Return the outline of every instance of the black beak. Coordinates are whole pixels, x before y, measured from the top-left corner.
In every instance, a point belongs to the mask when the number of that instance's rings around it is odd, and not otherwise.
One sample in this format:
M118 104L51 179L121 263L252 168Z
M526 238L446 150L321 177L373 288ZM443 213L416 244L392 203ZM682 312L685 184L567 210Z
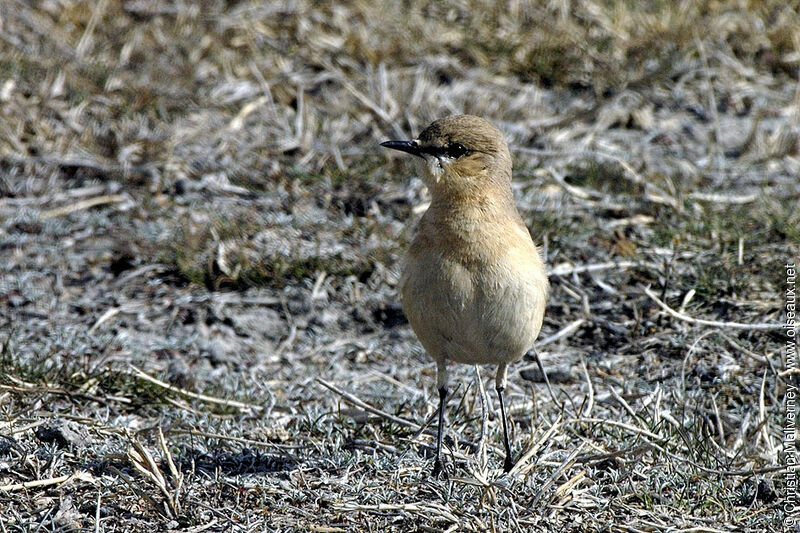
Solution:
M422 157L423 150L416 141L408 141L393 140L389 141L381 142L381 146L392 149L401 151L406 152L410 154Z

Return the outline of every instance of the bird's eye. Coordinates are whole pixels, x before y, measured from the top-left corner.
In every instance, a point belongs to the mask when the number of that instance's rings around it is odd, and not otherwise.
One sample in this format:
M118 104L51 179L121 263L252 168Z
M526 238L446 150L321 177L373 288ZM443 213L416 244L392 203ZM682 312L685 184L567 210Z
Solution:
M462 144L455 142L456 143L451 143L446 146L446 152L448 156L455 159L461 157L470 152L470 150Z

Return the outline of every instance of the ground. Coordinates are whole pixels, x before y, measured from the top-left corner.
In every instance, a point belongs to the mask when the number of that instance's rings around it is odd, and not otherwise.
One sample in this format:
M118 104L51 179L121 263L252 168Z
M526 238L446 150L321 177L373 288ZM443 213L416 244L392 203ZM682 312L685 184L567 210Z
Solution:
M796 2L505 2L292 2L11 0L0 5L0 524L2 531L505 531L778 531L793 517L782 510L790 488L782 437L793 412L787 393L795 378L786 349L787 263L800 262L800 91L800 8ZM448 405L447 480L431 477L436 373L399 309L396 288L405 248L429 199L413 161L378 147L381 140L410 138L436 117L463 112L481 115L502 128L514 154L514 191L522 217L546 257L552 290L537 350L552 383L552 396L531 357L510 372L508 396L517 466L505 475L492 368L452 367L455 390Z

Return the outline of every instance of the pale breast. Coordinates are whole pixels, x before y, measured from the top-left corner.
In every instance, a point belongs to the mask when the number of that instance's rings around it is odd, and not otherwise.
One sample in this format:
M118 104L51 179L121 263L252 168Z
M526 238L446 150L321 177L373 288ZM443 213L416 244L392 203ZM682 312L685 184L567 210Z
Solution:
M475 249L474 241L470 250L477 249L483 252L475 254L452 248L446 251L432 239L425 239L410 248L401 284L401 302L411 325L423 345L434 359L447 359L465 363L494 363L515 361L531 348L541 326L547 292L547 281L539 254L526 231L522 234L516 230L511 237L506 230L503 246L498 246L491 232L481 235L484 246Z

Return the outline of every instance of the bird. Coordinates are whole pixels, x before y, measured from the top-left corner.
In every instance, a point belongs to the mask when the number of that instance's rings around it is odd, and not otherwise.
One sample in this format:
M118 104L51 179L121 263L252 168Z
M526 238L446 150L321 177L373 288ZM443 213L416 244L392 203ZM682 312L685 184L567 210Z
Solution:
M423 179L430 193L431 203L419 221L416 234L406 252L399 288L401 305L416 336L436 364L439 400L437 437L433 473L435 477L443 472L442 448L445 408L449 383L447 362L496 365L495 387L500 403L505 451L504 471L509 472L514 466L504 399L509 365L519 360L532 348L542 326L549 286L542 257L516 207L511 187L512 160L506 141L498 128L483 118L471 115L453 115L434 121L413 140L393 140L382 142L380 146L418 156L424 161Z

